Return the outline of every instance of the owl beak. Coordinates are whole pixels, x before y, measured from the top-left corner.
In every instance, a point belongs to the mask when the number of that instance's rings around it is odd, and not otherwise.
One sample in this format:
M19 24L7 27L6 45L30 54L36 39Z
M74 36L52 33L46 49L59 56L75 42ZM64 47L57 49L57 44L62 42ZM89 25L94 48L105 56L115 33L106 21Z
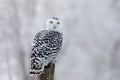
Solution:
M57 26L52 27L55 29L56 27Z

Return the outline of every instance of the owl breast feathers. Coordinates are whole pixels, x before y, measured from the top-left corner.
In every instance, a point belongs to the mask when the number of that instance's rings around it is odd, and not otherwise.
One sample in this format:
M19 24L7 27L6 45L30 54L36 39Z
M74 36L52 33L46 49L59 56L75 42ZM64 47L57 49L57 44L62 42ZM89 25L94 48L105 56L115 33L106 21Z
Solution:
M30 74L41 74L44 69L44 67L48 65L49 63L53 63L57 60L56 59L58 53L61 49L63 39L62 35L63 34L57 31L51 30L44 30L42 31L37 34L36 35L34 39L34 43L32 47L32 51L30 59L30 64L31 62L30 67Z

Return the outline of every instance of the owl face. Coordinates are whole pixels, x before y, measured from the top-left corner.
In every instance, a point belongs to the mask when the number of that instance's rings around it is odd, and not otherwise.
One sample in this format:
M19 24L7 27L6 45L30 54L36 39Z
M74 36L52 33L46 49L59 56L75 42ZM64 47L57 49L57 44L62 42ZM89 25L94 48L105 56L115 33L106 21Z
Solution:
M53 30L57 31L61 29L61 25L60 27L61 23L61 22L58 18L52 17L54 18L49 18L46 22L46 26L44 27L48 30Z

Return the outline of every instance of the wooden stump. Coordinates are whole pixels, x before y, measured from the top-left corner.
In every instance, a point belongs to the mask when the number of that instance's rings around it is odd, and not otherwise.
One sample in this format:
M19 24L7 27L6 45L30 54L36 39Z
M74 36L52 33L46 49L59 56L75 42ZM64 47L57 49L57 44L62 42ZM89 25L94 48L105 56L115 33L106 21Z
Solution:
M37 80L54 80L54 76L55 64L50 64L46 67L45 68L42 74L38 77L39 79Z

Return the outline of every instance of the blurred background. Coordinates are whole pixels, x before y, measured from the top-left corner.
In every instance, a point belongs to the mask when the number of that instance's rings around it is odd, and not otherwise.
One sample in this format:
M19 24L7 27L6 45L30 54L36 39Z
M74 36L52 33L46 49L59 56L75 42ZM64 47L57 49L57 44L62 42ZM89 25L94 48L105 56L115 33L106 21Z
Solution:
M64 43L63 48L56 64L55 75L55 80L120 80L120 24L120 0L0 0L0 80L26 80L28 76L28 71L30 51L31 45L33 41L34 35L38 32L42 30L45 24L46 19L53 16L58 17L63 21L64 33Z

